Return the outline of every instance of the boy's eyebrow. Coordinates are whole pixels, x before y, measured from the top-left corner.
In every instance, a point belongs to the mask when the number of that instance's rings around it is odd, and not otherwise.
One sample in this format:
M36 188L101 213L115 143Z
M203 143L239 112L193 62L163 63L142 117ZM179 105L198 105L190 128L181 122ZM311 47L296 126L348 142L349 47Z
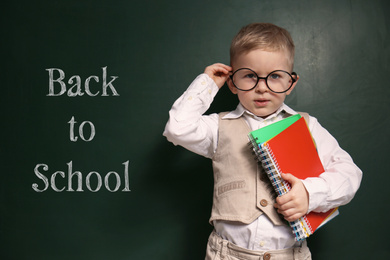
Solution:
M242 67L238 68L234 70L233 69L230 73L232 74L238 70L243 69L249 69L259 74L258 71L250 67ZM267 74L272 73L270 72L281 70L285 70L283 69L274 69L270 70Z

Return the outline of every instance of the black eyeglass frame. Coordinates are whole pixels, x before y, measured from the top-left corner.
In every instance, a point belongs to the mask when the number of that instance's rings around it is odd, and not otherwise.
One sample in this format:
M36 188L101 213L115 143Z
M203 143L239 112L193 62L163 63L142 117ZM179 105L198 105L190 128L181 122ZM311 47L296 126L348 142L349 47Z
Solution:
M239 90L244 91L250 91L254 89L258 84L260 80L260 79L264 79L267 87L271 92L280 94L283 93L284 93L291 89L291 88L296 81L298 81L292 76L296 76L298 75L294 72L290 73L286 71L282 70L275 70L269 73L266 77L262 77L258 76L256 72L249 68L241 68L239 69L238 69L230 75L229 76L232 81L233 85ZM269 76L278 71L287 73L291 78L292 79L292 83L289 88L285 89L287 90L277 92L277 91L272 90L268 85L268 84L267 80ZM233 78L234 74L241 70L243 70L246 69L251 71L257 76L257 80L255 85L250 89L245 90L238 87L236 85L234 82Z

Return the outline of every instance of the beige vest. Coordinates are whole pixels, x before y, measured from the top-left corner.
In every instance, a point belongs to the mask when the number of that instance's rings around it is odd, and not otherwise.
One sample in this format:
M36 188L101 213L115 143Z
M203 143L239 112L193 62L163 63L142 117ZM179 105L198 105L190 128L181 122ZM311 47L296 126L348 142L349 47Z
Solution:
M212 159L214 174L214 187L213 204L210 222L214 220L237 221L245 224L249 224L263 214L267 215L274 225L283 225L287 223L281 218L273 206L275 202L270 191L272 187L268 185L268 181L263 181L266 176L261 167L257 162L249 144L248 134L251 130L243 118L233 119L221 119L226 113L219 114L219 133L217 150Z

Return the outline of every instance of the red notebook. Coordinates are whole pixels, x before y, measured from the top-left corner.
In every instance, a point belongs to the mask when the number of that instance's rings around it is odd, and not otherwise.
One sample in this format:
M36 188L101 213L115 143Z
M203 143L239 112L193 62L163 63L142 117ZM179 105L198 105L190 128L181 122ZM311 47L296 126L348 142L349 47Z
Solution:
M280 177L280 173L290 173L300 179L305 179L309 177L317 177L325 171L319 157L312 136L303 117L301 118L276 136L261 144L258 144L261 152L260 159L278 195L283 195L291 189L290 185ZM338 215L338 209L334 208L325 213L319 213L311 212L297 221L289 222L298 241L307 237L324 224L334 217Z

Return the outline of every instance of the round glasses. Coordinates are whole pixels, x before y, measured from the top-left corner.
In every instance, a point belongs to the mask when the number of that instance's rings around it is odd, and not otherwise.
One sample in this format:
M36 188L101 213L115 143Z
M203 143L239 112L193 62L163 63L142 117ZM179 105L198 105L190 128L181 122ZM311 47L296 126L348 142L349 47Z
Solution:
M276 70L269 73L266 77L262 77L258 76L256 72L248 68L240 68L233 73L230 77L233 83L236 88L242 91L250 91L256 87L260 79L264 79L268 89L275 93L283 93L288 91L296 81L296 78L297 74L293 71L291 76L291 74L285 71L281 70Z

